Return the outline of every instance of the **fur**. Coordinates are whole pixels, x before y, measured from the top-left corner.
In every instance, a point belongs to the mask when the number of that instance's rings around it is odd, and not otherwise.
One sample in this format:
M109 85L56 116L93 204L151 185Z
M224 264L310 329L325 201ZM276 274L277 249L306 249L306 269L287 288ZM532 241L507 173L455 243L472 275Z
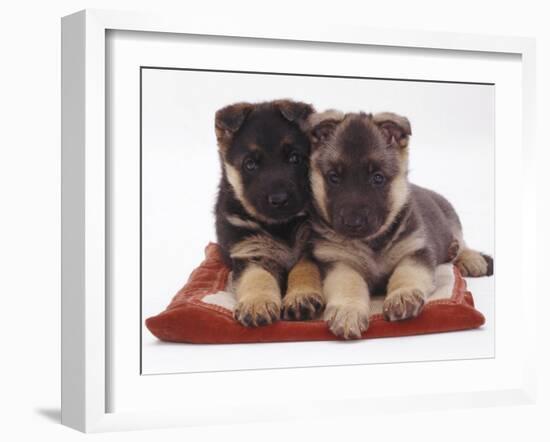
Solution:
M324 290L327 303L325 318L334 333L345 338L359 337L362 330L358 324L365 325L363 318L370 293L387 293L384 308L385 318L392 321L414 317L420 313L427 297L433 289L434 272L436 265L454 260L465 276L484 276L492 273L492 258L466 247L459 219L451 204L439 194L408 182L409 140L412 128L407 118L388 112L374 115L365 113L345 114L331 112L311 115L310 139L313 151L311 157L311 186L316 214L313 218L312 253L319 262L324 275ZM355 315L350 313L350 296L356 306ZM352 285L347 283L345 294L342 288L346 280L355 281ZM365 283L367 290L357 281L358 276Z
M291 284L287 288L287 277L289 272L307 252L309 231L308 212L310 199L309 168L310 142L304 130L305 123L314 110L309 104L288 100L279 100L262 103L238 103L222 108L216 113L215 126L222 173L215 210L217 239L225 261L232 269L233 280L238 304L235 310L235 318L245 326L256 326L268 324L279 318L282 305L282 294L295 292ZM298 284L299 292L294 293L285 310L296 319L305 317L306 311L301 312L302 307L311 305L311 295L318 295L320 291L320 282L318 277L316 282L311 280L311 288L304 291L304 283ZM301 260L299 266L312 264Z

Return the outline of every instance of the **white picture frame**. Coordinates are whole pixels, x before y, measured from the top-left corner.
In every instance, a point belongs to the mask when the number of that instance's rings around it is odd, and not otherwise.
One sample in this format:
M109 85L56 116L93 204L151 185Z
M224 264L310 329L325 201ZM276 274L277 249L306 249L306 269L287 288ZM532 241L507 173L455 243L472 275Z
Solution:
M297 28L280 24L269 26L247 22L213 23L198 21L191 17L162 17L146 14L92 10L86 10L63 18L62 23L62 423L85 432L206 424L210 422L245 422L292 417L362 414L381 410L390 412L414 409L427 409L533 403L536 391L535 374L535 322L527 319L528 305L536 305L535 173L534 118L535 92L535 40L525 38L383 30L314 25ZM107 251L110 202L107 183L106 128L106 33L111 30L133 31L326 43L473 52L481 58L487 53L508 54L521 57L521 105L520 140L522 184L520 191L522 211L516 215L521 231L516 250L499 249L499 256L515 254L518 284L521 289L516 320L521 322L515 335L523 348L505 380L485 388L479 385L469 390L467 384L452 392L439 390L436 383L424 392L399 392L398 385L373 399L352 383L366 372L363 366L256 371L244 373L211 373L192 379L196 389L187 390L188 406L170 410L154 405L148 410L114 412L109 410L108 395L113 386L108 374L112 357L107 339L107 329L111 321L107 285ZM258 404L257 400L245 392L237 398L226 385L237 383L245 378L250 392L266 381L272 382L276 390L282 383L289 386L286 402L282 400ZM341 388L330 388L322 395L306 395L297 388L311 370L331 385L337 378L343 382ZM405 366L397 364L368 369L376 376L400 376L405 370L421 372L437 369L434 362ZM473 372L477 369L473 361L445 363L445 370L449 375ZM509 361L504 343L497 351L496 360L485 367L486 371L506 368ZM200 387L206 385L217 391L217 400L204 404L199 401ZM148 381L143 391L166 388L174 381L166 377Z

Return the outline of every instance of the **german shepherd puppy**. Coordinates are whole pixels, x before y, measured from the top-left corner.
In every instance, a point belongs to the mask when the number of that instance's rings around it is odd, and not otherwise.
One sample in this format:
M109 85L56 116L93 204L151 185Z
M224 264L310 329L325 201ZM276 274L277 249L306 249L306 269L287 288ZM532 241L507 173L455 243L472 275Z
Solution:
M478 276L491 275L493 271L493 259L467 247L464 241L459 218L450 203L441 195L408 182L408 147L411 128L407 118L392 113L368 114L342 114L335 110L310 116L312 150L311 161L311 180L314 204L317 214L312 221L313 231L313 255L320 263L324 278L323 289L327 304L324 315L333 334L346 338L357 338L368 328L369 308L369 294L386 293L382 313L389 322L418 316L428 296L434 290L434 270L438 264L453 261L464 276Z
M310 142L304 130L305 120L315 111L309 104L288 100L254 103L237 103L218 110L215 117L215 127L222 169L222 174L215 211L217 236L225 261L232 269L232 285L238 301L233 315L244 326L262 326L279 319L282 311L286 319L306 319L314 316L324 307L319 272L313 263L303 258L309 237L308 209L310 205L309 168ZM284 304L281 299L286 290Z

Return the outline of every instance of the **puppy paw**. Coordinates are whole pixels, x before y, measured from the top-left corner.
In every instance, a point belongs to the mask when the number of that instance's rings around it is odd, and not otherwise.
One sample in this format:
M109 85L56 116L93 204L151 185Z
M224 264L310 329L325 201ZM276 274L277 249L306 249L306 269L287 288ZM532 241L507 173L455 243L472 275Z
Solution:
M279 319L281 310L281 303L273 300L272 297L256 296L242 299L236 304L234 311L234 318L243 325L249 327L262 326L270 324Z
M387 321L396 321L416 317L422 310L425 303L425 299L421 291L417 289L397 289L386 296L383 305L383 315Z
M325 304L324 298L321 293L313 292L307 292L303 293L299 292L290 292L292 293L287 293L283 299L282 314L283 319L288 320L303 320L312 319L318 316L323 309Z
M482 254L476 250L467 249L462 251L454 263L458 268L462 276L469 277L474 277L489 276L493 274L493 258L487 255Z
M369 325L369 310L367 302L349 302L344 304L328 304L325 310L324 318L328 325L331 332L337 336L346 339L357 339L361 338L363 332L367 330Z

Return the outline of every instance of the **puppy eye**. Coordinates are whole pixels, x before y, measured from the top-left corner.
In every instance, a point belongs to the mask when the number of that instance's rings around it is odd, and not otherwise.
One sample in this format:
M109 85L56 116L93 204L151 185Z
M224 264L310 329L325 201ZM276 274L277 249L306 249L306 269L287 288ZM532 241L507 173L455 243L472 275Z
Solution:
M243 167L248 171L251 172L257 169L258 167L258 162L251 158L246 158L243 163Z
M291 152L288 158L288 162L292 164L300 164L302 159L299 153L295 152Z
M378 172L375 172L371 177L371 183L375 186L380 186L384 184L385 182L385 177L382 173Z
M340 177L337 172L333 171L329 171L327 175L327 178L330 183L335 184L339 184L341 180Z

